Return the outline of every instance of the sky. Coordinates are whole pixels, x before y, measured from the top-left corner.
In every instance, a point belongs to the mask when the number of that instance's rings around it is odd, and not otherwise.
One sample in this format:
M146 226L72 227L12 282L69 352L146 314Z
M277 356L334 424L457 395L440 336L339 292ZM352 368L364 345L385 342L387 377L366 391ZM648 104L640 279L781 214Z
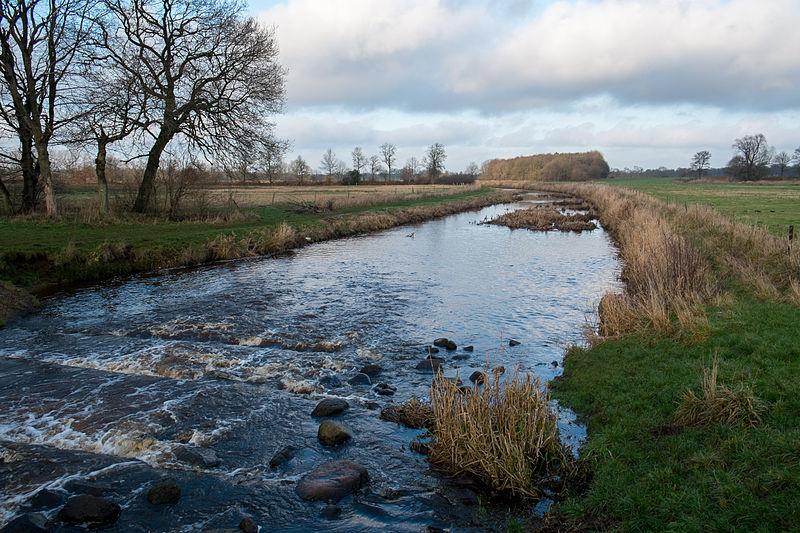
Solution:
M463 171L470 162L548 152L601 151L612 168L688 167L696 151L710 150L712 166L721 167L735 154L730 145L741 136L763 133L775 150L792 153L800 144L800 0L298 0L250 0L250 13L275 30L282 65L286 68L286 112L276 117L277 133L293 143L286 160L302 156L315 170L328 147L350 166L353 147L360 146L367 155L377 154L380 143L396 144L399 167L410 157L423 158L426 147L436 142L445 145L448 171Z

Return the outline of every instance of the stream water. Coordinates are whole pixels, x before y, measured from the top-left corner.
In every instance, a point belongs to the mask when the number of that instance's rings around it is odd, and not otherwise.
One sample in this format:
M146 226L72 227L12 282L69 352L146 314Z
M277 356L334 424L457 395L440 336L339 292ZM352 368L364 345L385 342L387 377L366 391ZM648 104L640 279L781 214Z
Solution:
M221 528L234 530L243 516L251 517L265 531L352 531L503 530L502 517L448 495L448 481L428 466L425 457L409 450L408 443L420 433L380 419L380 408L415 397L428 398L431 374L414 369L435 337L448 337L460 345L457 351L443 353L445 375L464 378L488 364L528 370L548 380L559 374L564 345L580 341L581 328L602 294L614 285L618 267L613 248L603 230L581 233L537 233L477 223L523 205L493 207L371 235L315 244L278 258L256 258L120 279L48 297L40 310L0 331L0 526L19 514L36 511L52 519L68 496L94 490L123 506L120 518L109 531L193 531ZM340 502L341 514L333 521L322 516L323 503L302 501L294 491L298 478L331 459L351 459L369 469L370 485ZM338 448L323 447L316 438L319 421L309 414L322 398L345 398L351 405L338 419L353 428L356 437ZM147 488L165 477L180 484L183 496L177 504L154 506L146 501ZM561 436L574 447L584 432L568 410L560 410ZM349 379L370 362L383 368L371 385L350 385ZM295 457L274 470L267 465L271 457L286 444L298 449ZM221 462L214 466L186 458L183 449L199 450ZM397 389L393 396L380 396L372 387L382 381ZM523 512L536 513L546 506L546 501ZM509 338L522 344L509 348Z

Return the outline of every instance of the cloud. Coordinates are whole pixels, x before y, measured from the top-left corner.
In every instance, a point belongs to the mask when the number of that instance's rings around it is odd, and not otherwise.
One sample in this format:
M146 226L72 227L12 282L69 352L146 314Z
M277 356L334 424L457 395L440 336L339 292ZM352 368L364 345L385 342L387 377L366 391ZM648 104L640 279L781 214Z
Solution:
M605 93L624 103L666 104L684 102L744 109L780 109L800 106L800 21L800 4L792 0L731 0L614 0L558 2L532 9L529 1L483 2L458 2L450 0L407 0L400 2L376 2L368 0L288 0L287 4L275 6L261 15L265 22L275 24L284 64L289 68L288 91L290 106L339 105L359 109L391 108L418 111L473 109L489 114L555 105Z

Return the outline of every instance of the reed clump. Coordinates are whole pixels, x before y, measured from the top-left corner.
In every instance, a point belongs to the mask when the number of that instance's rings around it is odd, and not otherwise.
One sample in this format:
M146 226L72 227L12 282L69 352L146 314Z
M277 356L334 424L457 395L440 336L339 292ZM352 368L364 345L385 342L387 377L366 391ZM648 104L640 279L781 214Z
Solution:
M538 481L551 474L563 471L570 460L559 439L555 413L550 405L550 397L547 387L542 388L538 377L534 378L528 373L520 375L518 368L508 380L488 372L489 378L482 387L476 386L467 392L460 390L456 383L439 375L432 384L431 395L434 422L431 431L434 437L429 454L430 462L452 474L470 474L497 493L506 493L516 497L537 497L540 493Z
M597 226L592 220L597 217L591 213L585 213L565 214L553 207L548 206L544 207L540 206L532 208L519 210L504 214L488 222L489 224L502 225L514 229L524 228L534 231L571 231L578 232L595 230Z
M732 389L718 382L719 360L715 354L711 368L704 368L702 383L699 393L689 390L683 394L674 417L674 422L679 425L696 426L701 427L724 423L742 423L755 426L761 422L762 405L756 398L751 387L741 384L737 387Z

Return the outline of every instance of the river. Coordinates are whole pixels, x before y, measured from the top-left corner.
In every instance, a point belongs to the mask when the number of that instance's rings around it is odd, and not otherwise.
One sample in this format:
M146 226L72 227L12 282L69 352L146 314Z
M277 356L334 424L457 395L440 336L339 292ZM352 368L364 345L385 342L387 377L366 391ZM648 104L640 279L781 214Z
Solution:
M502 510L465 506L448 497L447 481L428 466L425 457L407 449L410 441L420 433L380 419L380 408L415 397L428 399L431 374L414 369L435 337L449 337L460 347L445 354L445 375L464 378L488 364L530 371L548 380L559 374L565 345L580 341L581 331L601 295L616 284L619 262L604 230L581 233L537 233L478 223L523 204L497 206L370 235L313 244L281 257L248 259L122 278L44 298L42 309L0 331L0 526L20 513L39 512L52 519L68 496L94 490L122 506L120 518L108 531L194 531L219 528L234 529L245 515L267 531L426 531L438 528L464 531L503 528ZM370 485L340 502L341 514L331 521L321 515L324 504L302 501L293 490L297 480L316 466L333 459L351 459L369 469ZM345 398L351 406L338 419L353 428L356 437L338 448L326 448L317 441L318 420L309 413L322 398ZM183 489L177 504L154 506L146 501L147 488L160 479L173 480ZM562 437L574 448L585 432L567 409L559 409ZM383 368L371 386L348 383L361 367L371 363ZM273 454L287 444L298 450L294 458L274 470L267 465ZM186 459L184 449L201 450L214 462ZM372 386L384 382L397 390L392 396L378 395ZM547 506L544 502L521 513L537 513ZM509 338L521 343L509 348Z

